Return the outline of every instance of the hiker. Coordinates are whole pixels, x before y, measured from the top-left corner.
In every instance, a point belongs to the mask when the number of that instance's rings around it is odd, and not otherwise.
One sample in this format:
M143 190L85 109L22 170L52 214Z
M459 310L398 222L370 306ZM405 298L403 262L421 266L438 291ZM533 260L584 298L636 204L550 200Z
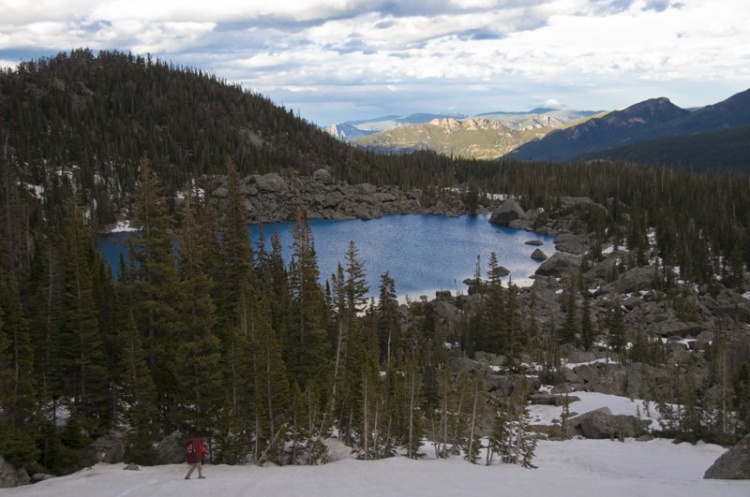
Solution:
M189 439L186 445L186 459L190 467L184 479L190 479L192 473L197 467L198 473L198 478L201 479L205 478L202 474L202 463L203 455L210 455L204 446L202 440L196 436L195 438Z

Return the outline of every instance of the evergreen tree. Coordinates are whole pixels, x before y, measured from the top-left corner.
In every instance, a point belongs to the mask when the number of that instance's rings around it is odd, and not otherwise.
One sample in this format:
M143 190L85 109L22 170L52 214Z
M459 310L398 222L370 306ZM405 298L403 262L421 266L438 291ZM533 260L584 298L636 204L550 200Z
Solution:
M133 207L133 223L140 228L131 248L131 258L137 265L134 271L134 288L132 306L139 311L136 317L137 323L144 336L144 348L148 365L159 396L158 403L162 425L165 431L170 432L175 428L174 420L179 408L175 403L179 389L178 382L175 376L175 356L172 351L178 332L179 316L175 305L183 299L173 252L174 221L168 210L167 201L162 192L161 183L152 172L150 159L144 153L140 162L140 176Z
M0 309L2 309L2 330L0 330L0 359L0 388L3 394L0 403L3 407L0 418L8 426L13 428L26 426L32 422L36 413L33 350L30 335L28 319L24 315L17 284L14 277L0 269Z
M473 464L477 463L482 448L480 426L484 418L485 395L483 381L480 375L471 370L467 385L470 389L471 402L468 417L468 427L467 440L465 448L465 458Z
M136 326L134 317L131 310L126 326L123 330L121 339L122 343L122 386L121 402L127 406L123 412L123 421L132 428L126 437L126 456L128 460L140 464L154 464L156 455L153 444L154 439L160 434L160 428L156 422L158 418L157 399L157 391L146 362L146 356L142 343L141 335Z
M319 385L326 385L329 380L329 353L330 347L325 326L325 316L326 310L324 294L319 282L319 272L312 233L307 221L306 213L300 209L297 213L294 227L292 231L293 239L293 267L291 271L293 307L293 320L290 324L289 336L286 342L285 362L288 367L291 378L298 382L303 391L309 381L315 381Z
M593 344L596 337L595 336L594 326L592 322L590 298L588 291L585 291L583 297L583 304L581 310L581 344L584 350L589 350Z
M611 348L615 353L619 353L623 352L627 343L625 331L624 313L620 301L616 298L611 304L607 324L609 331L609 344Z
M379 347L381 356L380 362L384 369L389 370L392 364L397 363L401 345L400 326L397 311L398 304L396 299L395 280L391 277L389 272L384 272L380 278L380 288L377 314L378 316L378 325Z
M746 363L741 366L734 380L733 385L733 392L732 405L737 414L738 421L736 431L736 436L740 437L750 432L750 363Z
M505 292L503 288L501 278L504 272L499 264L496 253L492 251L488 264L488 298L485 302L482 327L477 340L477 350L491 353L502 354L508 350L509 346L507 320L505 305L506 303Z
M95 300L93 280L91 272L95 252L92 241L86 238L75 199L72 199L65 241L65 258L61 305L61 314L58 326L59 351L61 368L59 372L65 378L66 393L72 400L71 410L75 410L80 420L93 436L105 432L110 421L109 414L109 392L110 376L106 361L102 332L100 328L99 310Z
M563 310L565 318L561 329L560 336L561 343L575 345L578 341L578 309L575 286L572 279L571 279L562 297Z
M218 424L219 416L226 408L227 397L223 388L221 344L215 332L216 322L216 312L211 293L214 283L208 272L207 256L212 247L203 245L210 238L203 233L211 230L202 223L191 195L188 195L182 213L182 220L179 237L179 273L183 299L175 304L181 319L179 334L180 340L175 351L175 374L179 389L180 412L175 420L183 427L183 432L205 434Z

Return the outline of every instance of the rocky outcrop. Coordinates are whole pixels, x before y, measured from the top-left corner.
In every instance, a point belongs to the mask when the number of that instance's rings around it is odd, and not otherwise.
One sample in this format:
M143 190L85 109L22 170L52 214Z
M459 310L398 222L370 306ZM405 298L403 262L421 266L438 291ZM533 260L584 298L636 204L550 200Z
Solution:
M521 219L525 218L525 212L514 199L507 199L497 208L493 211L489 220L490 223L501 226L510 226L512 222Z
M745 480L750 479L750 434L747 435L725 453L721 455L705 473L703 478L710 479L720 479Z
M586 253L587 247L587 243L584 238L574 234L565 232L557 235L554 240L555 247L559 251L579 255Z
M122 462L124 458L125 449L123 443L121 434L117 433L112 433L99 438L86 448L82 457L82 466L91 466L100 462L104 462L110 464Z
M179 432L175 432L160 441L156 446L157 458L156 464L177 464L185 462L184 450L182 442L182 436Z
M565 275L572 273L572 271L580 266L581 262L581 258L578 256L561 252L557 252L548 259L536 270L535 274L541 276L547 276L562 277Z
M539 261L544 261L548 259L548 257L541 249L537 248L532 253L530 257L534 260Z
M582 436L589 439L635 438L646 434L650 420L640 420L634 416L624 415L614 415L607 406L572 418L568 422L568 426L573 435Z
M0 454L0 488L9 488L28 484L30 483L30 479L25 469L17 469L3 458Z
M334 179L328 170L321 167L309 176L285 175L274 173L249 175L241 180L241 189L246 216L249 223L263 223L284 221L294 219L296 208L303 208L309 219L323 218L336 220L355 219L369 219L391 214L402 214L417 213L456 216L467 212L459 191L443 190L439 195L427 194L418 189L404 191L395 186L378 186L367 183L352 185ZM204 176L198 182L209 195L209 199L220 211L228 195L227 180L225 176Z

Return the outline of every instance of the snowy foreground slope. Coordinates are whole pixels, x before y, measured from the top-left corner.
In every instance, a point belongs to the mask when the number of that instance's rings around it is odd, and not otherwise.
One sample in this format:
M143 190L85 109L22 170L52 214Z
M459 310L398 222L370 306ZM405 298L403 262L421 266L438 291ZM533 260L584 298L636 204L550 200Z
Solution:
M0 497L258 497L391 497L453 497L472 496L545 497L750 497L750 481L703 480L703 474L725 450L720 446L704 444L675 444L663 438L641 443L628 438L624 442L605 440L569 440L562 442L540 441L534 462L539 468L533 470L505 464L473 465L458 457L436 461L431 445L424 446L425 458L419 461L398 457L376 461L360 461L352 458L347 448L333 441L329 446L333 462L315 467L299 466L275 467L207 465L204 470L206 480L183 480L188 465L144 467L139 471L124 471L124 464L101 464L68 476L49 480L30 486L0 490ZM607 405L614 414L635 414L639 402L619 397L588 393L577 393L582 401L571 404L571 411L583 412ZM536 422L549 422L559 414L558 407L534 406L533 413Z

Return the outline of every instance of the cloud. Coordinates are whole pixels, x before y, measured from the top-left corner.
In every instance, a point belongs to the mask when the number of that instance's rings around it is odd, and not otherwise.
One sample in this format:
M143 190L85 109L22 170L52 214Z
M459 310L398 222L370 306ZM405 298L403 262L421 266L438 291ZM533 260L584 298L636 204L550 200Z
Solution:
M203 69L295 106L316 121L349 105L353 112L406 109L431 111L450 106L466 113L504 106L522 111L550 98L578 108L626 106L646 91L672 89L690 100L744 87L750 79L750 33L743 21L750 18L750 3L745 0L686 1L658 0L302 0L269 2L265 0L213 0L208 7L205 1L157 2L150 0L4 0L0 22L0 59L10 61L80 47L127 50Z

